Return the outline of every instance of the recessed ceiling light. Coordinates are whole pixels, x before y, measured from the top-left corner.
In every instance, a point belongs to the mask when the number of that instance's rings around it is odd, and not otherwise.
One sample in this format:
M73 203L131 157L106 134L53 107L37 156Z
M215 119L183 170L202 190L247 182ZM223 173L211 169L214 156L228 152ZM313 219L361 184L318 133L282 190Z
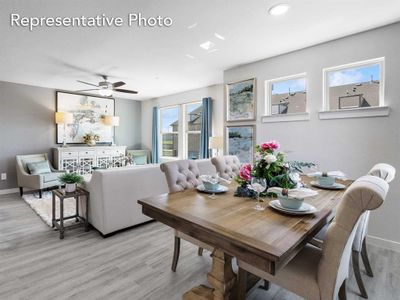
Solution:
M210 41L207 41L205 42L201 44L200 43L200 47L204 49L204 50L208 50L212 49L215 45L214 43Z
M186 57L191 59L195 59L195 57L189 54L186 54Z
M224 39L226 38L221 35L217 33L214 33L214 36L219 39L222 40L226 40Z
M276 16L285 14L289 9L290 7L290 5L285 3L280 3L282 4L278 4L271 7L268 11L270 15Z

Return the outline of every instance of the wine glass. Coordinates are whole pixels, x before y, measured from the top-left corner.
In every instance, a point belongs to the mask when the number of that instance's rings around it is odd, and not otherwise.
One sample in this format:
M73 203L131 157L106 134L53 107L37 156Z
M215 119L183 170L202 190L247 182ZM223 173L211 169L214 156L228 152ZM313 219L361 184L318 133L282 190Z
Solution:
M219 174L217 173L218 174L211 175L209 178L209 183L213 184L214 185L218 184L219 182ZM216 198L215 192L213 192L210 196L209 194L209 198L214 199Z
M264 178L257 178L253 177L251 180L250 190L251 189L256 192L257 205L253 208L259 211L263 210L266 208L261 205L259 196L261 192L265 191L265 190L267 186L266 179Z

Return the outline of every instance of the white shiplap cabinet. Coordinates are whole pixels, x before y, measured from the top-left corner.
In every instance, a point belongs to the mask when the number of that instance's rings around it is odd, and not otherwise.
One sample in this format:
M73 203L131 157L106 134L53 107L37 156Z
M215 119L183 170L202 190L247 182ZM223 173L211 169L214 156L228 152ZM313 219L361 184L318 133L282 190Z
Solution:
M77 172L83 175L92 173L94 167L104 168L115 167L120 167L124 165L124 158L127 146L100 146L88 147L82 146L80 147L61 147L53 148L53 151L55 167L59 170L68 170L71 172Z

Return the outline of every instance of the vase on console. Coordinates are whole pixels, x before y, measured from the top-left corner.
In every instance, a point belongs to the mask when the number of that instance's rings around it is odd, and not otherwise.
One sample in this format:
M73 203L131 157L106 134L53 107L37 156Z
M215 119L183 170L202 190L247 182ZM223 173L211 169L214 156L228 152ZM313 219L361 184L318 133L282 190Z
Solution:
M89 146L95 146L98 141L100 140L100 136L96 134L92 133L88 133L83 136L83 138L85 143Z

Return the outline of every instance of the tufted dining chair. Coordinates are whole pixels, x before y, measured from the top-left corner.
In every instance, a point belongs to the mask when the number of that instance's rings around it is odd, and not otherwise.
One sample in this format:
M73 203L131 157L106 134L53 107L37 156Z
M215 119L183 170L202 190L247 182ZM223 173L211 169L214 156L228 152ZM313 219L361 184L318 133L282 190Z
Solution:
M308 244L284 267L278 271L274 276L242 261L238 260L239 272L239 290L243 292L248 272L278 285L295 293L300 296L310 300L321 300L346 299L346 281L348 277L350 260L354 238L360 222L360 217L367 211L376 209L381 206L385 199L389 188L388 183L383 179L370 175L366 175L356 180L347 190L344 194L337 209L336 217L328 227L322 249Z
M226 156L221 156L213 157L211 160L212 164L216 167L217 172L218 172L220 177L227 180L230 180L239 174L241 164L237 156L231 155L224 155Z
M198 167L196 161L192 160L177 160L160 164L161 171L165 173L166 179L169 189L170 193L180 192L189 189L197 187L198 185L202 183L200 179L200 172ZM180 244L181 238L196 245L199 246L198 255L202 255L203 251L203 248L212 251L212 247L186 234L177 230L174 230L174 251L172 264L171 268L174 273L177 267L178 262L180 253Z
M368 295L362 279L361 274L359 263L360 254L366 270L366 274L371 277L373 277L372 269L369 261L366 244L366 238L368 231L368 226L370 215L370 211L367 211L361 216L359 225L357 229L352 249L352 263L355 276L356 280L358 286L362 297L367 299ZM378 177L384 180L389 184L395 177L396 171L394 167L388 164L383 163L375 164L367 174ZM322 245L326 236L327 226L325 226L314 238L311 243L318 247Z

